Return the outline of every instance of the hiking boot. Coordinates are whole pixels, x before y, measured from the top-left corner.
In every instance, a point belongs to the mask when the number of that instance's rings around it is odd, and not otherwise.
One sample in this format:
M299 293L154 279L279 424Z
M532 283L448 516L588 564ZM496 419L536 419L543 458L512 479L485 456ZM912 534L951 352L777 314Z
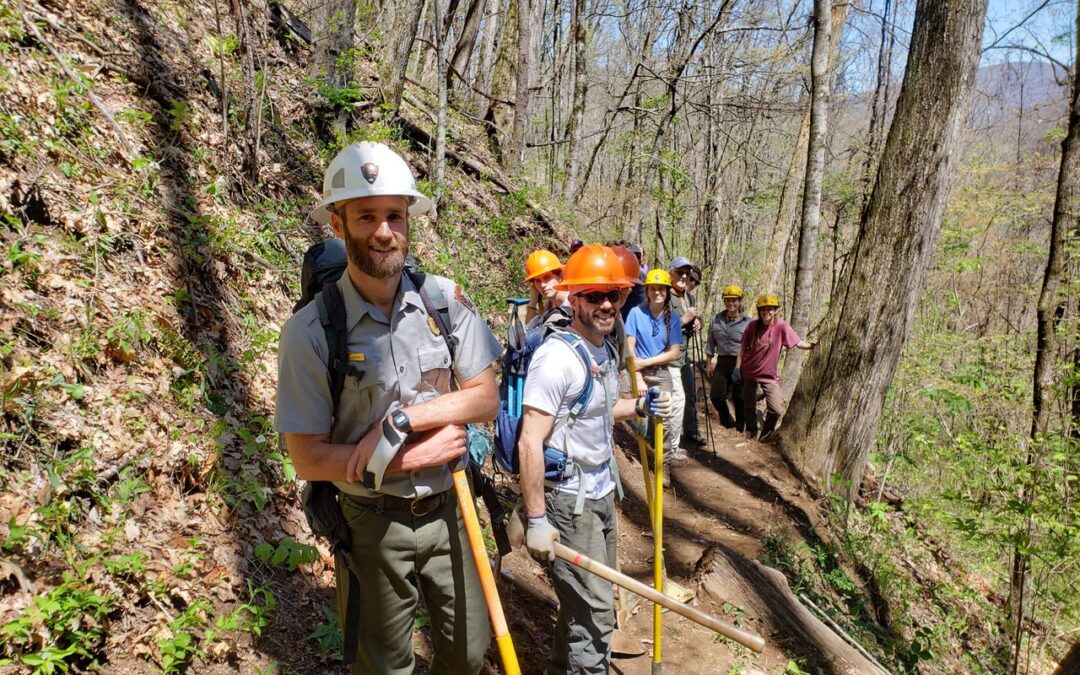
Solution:
M679 448L665 457L664 466L665 469L670 466L680 467L686 465L689 461L689 456L685 450Z
M698 446L704 446L708 444L707 440L700 432L689 436L683 436L684 439L697 445Z

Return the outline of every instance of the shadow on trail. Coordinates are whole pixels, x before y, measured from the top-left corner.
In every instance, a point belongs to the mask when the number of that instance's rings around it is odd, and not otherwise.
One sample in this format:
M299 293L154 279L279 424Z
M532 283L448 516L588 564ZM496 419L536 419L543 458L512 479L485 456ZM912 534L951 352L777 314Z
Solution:
M192 107L191 92L200 92L211 101L196 101L213 110L216 102L206 90L209 81L188 36L161 22L137 0L113 0L117 19L127 23L136 52L123 63L124 73L154 104L150 113L157 132L150 152L160 171L155 196L169 219L164 235L173 247L156 263L169 267L181 326L165 329L172 353L164 354L182 368L182 374L174 375L173 391L195 392L193 405L201 405L215 417L220 430L235 427L266 431L272 411L251 395L253 364L243 330L234 312L244 292L235 290L238 260L214 257L222 248L214 243L229 235L216 217L200 208L206 186L191 158L203 152L177 118ZM257 461L245 456L233 441L208 457L213 465L192 469L189 462L175 462L159 468L172 475L184 496L213 492L229 506L214 513L227 523L233 546L219 541L212 544L230 551L248 589L234 587L237 604L270 600L246 597L250 589L268 586L277 610L269 615L269 622L252 640L255 651L277 661L288 673L321 673L333 668L308 640L315 626L326 621L323 608L334 609L333 589L321 586L310 574L282 571L257 562L252 550L265 539L273 543L286 535L279 528L296 496L271 460ZM265 149L290 169L303 170L300 152L291 153L279 142ZM170 594L173 610L184 611L183 601ZM241 186L235 183L233 198L242 201ZM236 176L233 167L221 166L226 175ZM259 316L258 321L274 322L277 317ZM228 150L220 150L224 164Z
M788 520L805 540L812 545L821 545L821 539L813 526L809 517L803 509L790 501L767 481L750 473L731 461L720 456L702 452L696 458L701 465L717 473L763 502L776 505L782 510ZM764 536L765 532L758 535Z

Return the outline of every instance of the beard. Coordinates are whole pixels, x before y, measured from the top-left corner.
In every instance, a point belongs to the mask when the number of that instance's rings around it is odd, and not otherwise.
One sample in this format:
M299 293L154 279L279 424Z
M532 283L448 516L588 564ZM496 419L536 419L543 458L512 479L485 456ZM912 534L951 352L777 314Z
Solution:
M613 331L615 324L615 320L618 315L618 311L614 309L610 310L597 309L587 312L581 312L577 313L578 319L584 327L601 335L608 335Z
M406 237L395 233L394 238L390 243L381 242L377 244L378 252L372 253L373 239L361 240L350 235L345 238L346 249L349 260L361 271L368 276L379 279L385 279L400 273L404 267L408 248L408 242Z

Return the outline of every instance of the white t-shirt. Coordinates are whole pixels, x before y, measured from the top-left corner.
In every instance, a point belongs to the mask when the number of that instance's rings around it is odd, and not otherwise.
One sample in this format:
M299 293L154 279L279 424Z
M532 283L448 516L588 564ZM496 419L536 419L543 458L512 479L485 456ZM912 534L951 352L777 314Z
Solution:
M596 347L587 340L582 340L593 361L590 368L594 383L591 397L582 414L571 424L566 424L552 433L544 445L565 452L581 469L586 497L598 500L616 488L609 464L612 457L613 443L612 439L613 421L607 414L608 404L605 399L605 379L611 405L615 404L619 395L618 373L615 364L608 364L610 354L605 346ZM550 337L534 352L525 381L522 404L554 416L557 422L568 416L570 407L581 393L585 383L585 369L575 349L558 338ZM550 486L564 492L577 494L579 481L576 475L562 483L546 483Z

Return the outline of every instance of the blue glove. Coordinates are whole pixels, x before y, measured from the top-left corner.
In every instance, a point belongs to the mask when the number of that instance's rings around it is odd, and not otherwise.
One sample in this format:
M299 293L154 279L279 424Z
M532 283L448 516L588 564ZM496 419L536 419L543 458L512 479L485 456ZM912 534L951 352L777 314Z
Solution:
M657 417L666 417L670 415L671 411L671 394L657 386L651 386L647 391L645 397L645 405L650 416Z
M733 384L740 384L742 380L741 370L739 368L735 368L731 373L731 380Z

